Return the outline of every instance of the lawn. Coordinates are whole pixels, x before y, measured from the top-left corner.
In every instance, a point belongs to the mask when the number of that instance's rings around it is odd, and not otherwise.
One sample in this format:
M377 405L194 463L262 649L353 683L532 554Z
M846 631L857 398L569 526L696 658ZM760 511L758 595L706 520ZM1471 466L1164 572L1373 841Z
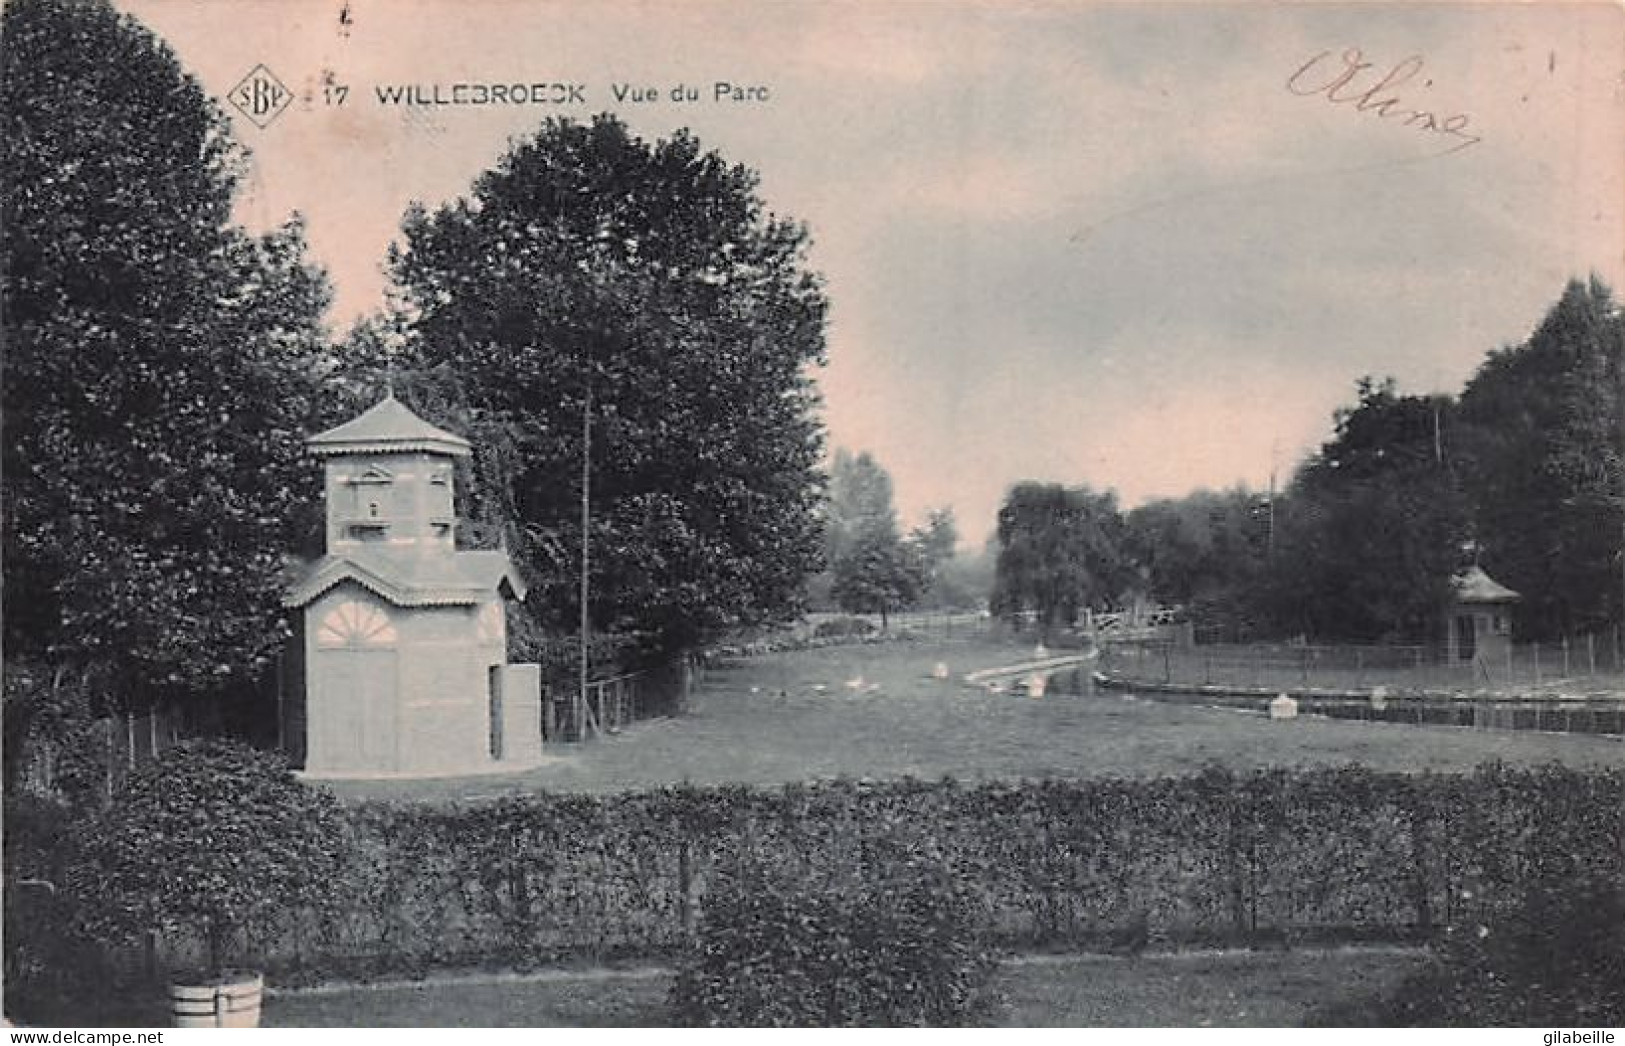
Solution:
M1489 731L1301 717L1277 722L1249 712L1146 700L1118 693L1025 695L990 692L962 681L969 671L1029 659L1032 649L983 639L936 640L802 650L741 660L712 669L695 695L688 717L642 722L613 737L553 748L544 765L522 774L427 781L329 782L330 788L344 798L466 798L542 790L603 792L685 782L766 784L838 777L952 776L964 780L1022 777L1128 776L1189 773L1214 762L1234 768L1359 762L1378 770L1458 772L1492 759L1519 764L1558 762L1578 766L1625 766L1625 742L1609 737ZM950 679L933 678L938 664L947 665Z
M1097 956L1035 956L1008 961L998 975L1005 1003L988 1023L1012 1027L1280 1027L1301 1025L1311 1010L1332 999L1361 997L1388 990L1423 961L1423 952L1410 949L1351 949L1329 951L1162 955L1128 959ZM671 974L661 969L616 971L553 971L530 975L453 978L417 983L276 994L265 1004L264 1025L285 1027L589 1027L662 1026L670 1022L665 1002Z

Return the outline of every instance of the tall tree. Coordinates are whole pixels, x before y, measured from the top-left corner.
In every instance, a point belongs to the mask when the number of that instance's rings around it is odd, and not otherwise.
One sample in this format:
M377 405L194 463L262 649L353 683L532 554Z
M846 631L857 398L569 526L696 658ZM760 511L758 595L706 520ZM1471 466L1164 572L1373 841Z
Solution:
M851 613L880 613L884 624L891 613L912 605L922 593L927 581L927 565L916 548L901 537L894 506L892 481L889 475L867 451L854 455L843 449L837 451L832 466L829 501L826 510L826 549L831 577L831 596L841 608Z
M929 568L934 571L954 555L959 537L957 525L953 511L950 507L928 510L926 521L910 531L908 541L914 545Z
M1298 472L1277 517L1278 541L1270 575L1278 616L1284 625L1315 637L1360 640L1429 638L1441 627L1451 578L1460 565L1463 545L1469 535L1467 507L1445 442L1454 407L1447 397L1399 396L1391 379L1380 382L1367 378L1358 383L1358 405L1337 412L1335 435Z
M999 547L991 609L996 614L1010 618L1030 612L1035 615L1042 635L1048 637L1054 628L1072 624L1085 609L1104 609L1114 603L1131 579L1122 518L1112 493L1096 493L1088 488L1026 482L1011 489L999 513L997 531Z
M1588 283L1573 279L1526 343L1491 354L1465 388L1461 400L1470 491L1485 568L1524 597L1515 609L1521 634L1536 638L1621 621L1622 528L1625 524L1625 477L1621 465L1625 426L1622 395L1625 322L1609 288L1594 276Z
M895 532L878 527L864 527L859 529L833 566L832 595L842 609L852 613L873 613L881 615L883 628L888 625L890 614L910 607L919 599L927 582L926 568L913 546L901 540Z
M1154 500L1129 512L1126 522L1132 554L1145 576L1150 595L1161 604L1184 606L1193 622L1200 628L1234 639L1251 638L1263 628L1265 609L1258 595L1266 575L1271 526L1269 496L1242 489L1220 492L1200 491L1179 499Z
M928 510L925 522L911 529L906 539L920 565L923 581L920 602L927 606L948 607L965 601L968 595L949 568L957 553L959 534L954 512L950 506Z
M477 513L502 522L550 625L567 630L579 609L574 567L583 539L580 516L582 462L589 462L592 619L595 629L639 633L660 646L682 646L722 628L781 619L797 612L803 581L818 562L821 434L808 368L823 361L826 303L818 278L803 265L808 236L799 225L767 214L753 172L708 152L686 131L650 144L602 115L588 124L551 119L476 181L469 196L429 213L417 207L405 217L405 246L392 254L392 271L408 308L411 338L399 364L441 390L429 416L461 424L477 444Z
M860 529L878 526L895 530L897 526L892 480L889 474L868 451L853 453L845 448L836 448L830 467L827 502L824 509L826 562L833 564L856 538Z
M4 463L5 635L9 656L105 669L109 696L126 700L221 691L242 681L278 644L282 559L315 501L316 482L299 460L323 367L325 278L307 264L298 220L264 237L249 236L230 223L234 184L242 159L218 110L158 39L99 0L16 0L5 5L0 32L0 200L3 213Z

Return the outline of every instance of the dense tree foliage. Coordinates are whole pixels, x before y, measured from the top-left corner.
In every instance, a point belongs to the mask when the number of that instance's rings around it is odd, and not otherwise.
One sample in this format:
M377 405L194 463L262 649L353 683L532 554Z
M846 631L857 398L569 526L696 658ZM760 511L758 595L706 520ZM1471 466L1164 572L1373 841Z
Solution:
M1533 638L1621 621L1622 529L1625 525L1625 475L1621 469L1625 416L1621 403L1625 324L1608 288L1594 278L1590 282L1572 281L1526 343L1490 354L1460 397L1466 473L1486 569L1524 597L1515 608L1520 632Z
M235 177L243 161L220 114L161 41L99 0L16 0L5 5L0 39L0 208L3 212L4 458L5 639L9 656L102 670L124 700L219 691L244 677L279 644L281 565L315 499L316 481L299 455L315 411L325 335L319 322L329 295L324 277L307 264L298 220L264 237L249 236L230 222Z
M531 604L563 630L579 613L575 574L582 537L579 512L581 466L589 437L592 560L590 612L595 629L639 633L664 646L689 644L722 628L781 619L797 611L804 578L818 563L821 434L808 367L823 360L826 303L818 279L803 267L806 234L800 226L765 213L753 171L726 162L684 131L650 144L607 115L587 124L552 119L477 180L469 197L405 217L405 246L392 254L393 272L407 307L407 345L396 364L425 414L465 432L477 445L471 514L500 526L533 586Z
M957 522L951 506L928 510L924 523L911 528L905 541L913 550L921 567L923 584L919 605L935 608L963 607L978 604L985 600L986 591L978 595L965 590L962 570L955 570L959 537Z
M1398 396L1392 382L1361 381L1357 406L1337 412L1335 436L1301 467L1276 518L1277 538L1270 583L1279 620L1293 630L1318 637L1350 639L1417 639L1437 634L1469 531L1467 507L1442 441L1453 405L1444 397Z
M853 613L880 613L884 622L890 613L913 605L929 582L930 566L919 547L901 536L893 503L892 481L888 473L866 452L855 455L841 448L834 457L830 480L830 498L827 506L825 542L831 578L830 596L841 609Z
M1135 554L1157 599L1188 604L1197 623L1227 633L1301 634L1323 639L1429 639L1439 634L1451 576L1475 557L1496 579L1522 594L1515 608L1519 636L1534 639L1593 630L1620 621L1625 582L1625 477L1623 473L1625 321L1608 288L1596 279L1571 281L1528 340L1489 354L1456 403L1446 397L1401 396L1389 382L1361 381L1357 404L1337 412L1334 436L1299 469L1285 496L1277 499L1267 527L1259 526L1261 501L1249 507L1247 494L1195 496L1143 506L1128 517Z
M823 507L825 552L826 561L831 564L839 560L861 531L879 526L897 530L893 483L890 475L869 452L854 453L846 448L836 448L830 464L826 501Z
M1158 499L1129 511L1125 520L1131 555L1141 572L1148 596L1159 605L1182 607L1190 619L1201 624L1207 634L1240 641L1260 634L1267 626L1266 610L1260 595L1267 582L1274 523L1271 496L1237 488L1226 492L1199 491L1180 499Z
M1113 493L1096 493L1088 488L1026 482L1012 488L999 512L997 531L999 546L991 610L1007 619L1031 612L1042 634L1072 624L1085 609L1103 609L1115 602L1132 579L1123 524Z

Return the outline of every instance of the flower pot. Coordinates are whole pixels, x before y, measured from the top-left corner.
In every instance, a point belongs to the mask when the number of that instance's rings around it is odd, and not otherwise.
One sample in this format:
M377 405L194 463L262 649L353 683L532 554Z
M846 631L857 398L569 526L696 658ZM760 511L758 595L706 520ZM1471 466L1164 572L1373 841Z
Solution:
M249 971L227 971L218 977L206 978L189 978L171 983L169 998L175 1027L218 1027L251 1028L259 1025L263 987L263 975Z

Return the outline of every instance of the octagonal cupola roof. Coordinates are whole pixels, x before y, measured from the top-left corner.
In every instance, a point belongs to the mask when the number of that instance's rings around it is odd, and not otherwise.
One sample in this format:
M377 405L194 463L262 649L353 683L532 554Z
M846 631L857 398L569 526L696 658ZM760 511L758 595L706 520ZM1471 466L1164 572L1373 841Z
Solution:
M461 437L432 425L415 414L393 397L392 392L376 405L349 421L307 439L308 451L318 456L360 453L405 453L421 451L456 456L468 456L471 452L471 444Z
M1458 603L1477 603L1481 604L1508 603L1521 599L1519 594L1494 580L1479 565L1475 564L1453 577L1452 582L1455 598Z

